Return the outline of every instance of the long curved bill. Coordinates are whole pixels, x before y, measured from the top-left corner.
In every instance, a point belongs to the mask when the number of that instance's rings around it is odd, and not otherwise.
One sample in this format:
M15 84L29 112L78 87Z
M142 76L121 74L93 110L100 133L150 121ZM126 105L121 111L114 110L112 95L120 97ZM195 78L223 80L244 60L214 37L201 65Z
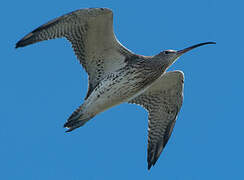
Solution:
M189 47L181 50L177 51L177 55L180 56L185 53L191 50L204 45L211 44L216 44L216 42L203 42L205 43L200 43Z

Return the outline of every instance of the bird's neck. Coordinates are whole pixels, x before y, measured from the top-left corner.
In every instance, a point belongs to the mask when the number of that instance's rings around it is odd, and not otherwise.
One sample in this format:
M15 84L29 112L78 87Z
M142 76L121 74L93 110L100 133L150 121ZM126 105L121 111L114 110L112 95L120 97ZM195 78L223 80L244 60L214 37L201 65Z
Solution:
M163 59L157 56L154 56L151 61L153 62L155 67L159 68L161 72L167 71L165 70L169 67L169 63Z

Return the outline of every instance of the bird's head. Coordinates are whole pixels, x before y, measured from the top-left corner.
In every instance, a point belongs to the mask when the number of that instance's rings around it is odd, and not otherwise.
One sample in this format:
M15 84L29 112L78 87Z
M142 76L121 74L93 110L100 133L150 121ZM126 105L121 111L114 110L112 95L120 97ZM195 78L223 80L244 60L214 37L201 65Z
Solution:
M174 50L168 49L170 50L165 50L161 52L157 55L155 56L159 57L162 62L163 59L163 63L168 65L169 66L173 64L180 56L189 51L193 49L204 45L211 44L217 44L214 42L206 42L204 43L200 43L189 47L181 50Z

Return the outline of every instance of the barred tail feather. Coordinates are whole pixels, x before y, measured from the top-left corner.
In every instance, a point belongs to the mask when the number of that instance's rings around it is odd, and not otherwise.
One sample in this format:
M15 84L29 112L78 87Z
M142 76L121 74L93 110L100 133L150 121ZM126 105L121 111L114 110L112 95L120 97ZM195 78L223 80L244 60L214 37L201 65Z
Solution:
M83 113L82 110L82 106L80 106L76 111L75 110L64 125L65 128L67 128L69 129L65 132L70 132L77 128L81 127L82 126L93 117L88 116L88 115Z
M67 132L70 132L77 128L78 128L84 125L87 121L91 119L92 118L88 118L84 119L79 119L66 122L64 125L65 128L67 128L69 129L65 131Z

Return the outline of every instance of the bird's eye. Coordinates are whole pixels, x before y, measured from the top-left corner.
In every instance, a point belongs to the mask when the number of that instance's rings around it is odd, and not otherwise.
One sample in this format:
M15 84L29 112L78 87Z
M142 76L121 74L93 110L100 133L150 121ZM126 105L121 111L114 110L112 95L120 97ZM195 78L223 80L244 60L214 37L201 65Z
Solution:
M166 50L162 52L165 54L170 54L176 52L175 50Z
M164 54L169 54L171 52L169 51L164 51Z

